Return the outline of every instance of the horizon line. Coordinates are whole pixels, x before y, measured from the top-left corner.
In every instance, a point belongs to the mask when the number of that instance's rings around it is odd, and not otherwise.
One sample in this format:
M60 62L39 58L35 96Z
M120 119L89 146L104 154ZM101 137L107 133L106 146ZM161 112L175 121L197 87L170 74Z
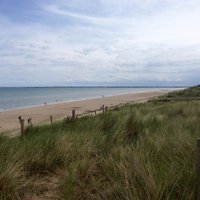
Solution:
M0 86L0 88L178 88L193 87L188 85L182 86L154 86L156 85L147 86L143 85L139 86L125 85L125 86L123 85L119 86L121 85L108 86L110 85L106 86L103 86L94 85L90 86ZM195 86L194 84L193 86Z

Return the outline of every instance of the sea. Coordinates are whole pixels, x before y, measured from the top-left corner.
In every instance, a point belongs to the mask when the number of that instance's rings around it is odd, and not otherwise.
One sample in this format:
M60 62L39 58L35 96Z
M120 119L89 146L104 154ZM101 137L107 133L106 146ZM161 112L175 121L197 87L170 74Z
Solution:
M0 112L4 111L17 109L21 108L32 107L47 104L52 104L64 102L68 102L81 100L111 96L124 94L141 92L150 91L155 91L163 89L178 89L176 88L172 88L164 87L166 88L156 87L0 87Z

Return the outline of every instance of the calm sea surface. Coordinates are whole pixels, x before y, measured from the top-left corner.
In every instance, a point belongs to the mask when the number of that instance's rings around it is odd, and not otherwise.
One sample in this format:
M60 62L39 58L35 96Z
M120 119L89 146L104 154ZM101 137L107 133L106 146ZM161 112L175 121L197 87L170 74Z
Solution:
M28 88L1 88L0 86L0 111L16 109L16 108L29 107L38 105L42 105L45 101L47 104L56 103L69 101L73 101L85 99L101 97L104 95L105 97L108 96L137 92L150 91L161 90L161 88L127 88L107 87L103 87L97 88L99 87L81 88L72 88L68 87L60 88L53 87L43 88L34 87Z

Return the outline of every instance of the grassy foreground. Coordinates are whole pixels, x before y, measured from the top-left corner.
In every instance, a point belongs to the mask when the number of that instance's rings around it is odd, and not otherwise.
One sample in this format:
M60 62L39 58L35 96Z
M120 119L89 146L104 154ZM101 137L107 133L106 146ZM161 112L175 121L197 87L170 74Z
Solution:
M141 104L128 105L114 111L109 111L94 117L85 117L74 121L66 120L52 125L32 128L26 132L27 136L23 142L20 138L12 138L0 137L0 199L12 200L25 199L62 199L71 200L100 199L105 200L110 199L123 200L159 200L163 199L174 200L181 199L187 200L194 199L195 193L196 177L195 162L196 140L200 134L200 101L192 99L190 102L176 100L176 98L188 92L188 90L174 93L165 97L166 101L160 100L151 101L147 103ZM190 89L191 91L198 90L193 97L200 97L200 87Z

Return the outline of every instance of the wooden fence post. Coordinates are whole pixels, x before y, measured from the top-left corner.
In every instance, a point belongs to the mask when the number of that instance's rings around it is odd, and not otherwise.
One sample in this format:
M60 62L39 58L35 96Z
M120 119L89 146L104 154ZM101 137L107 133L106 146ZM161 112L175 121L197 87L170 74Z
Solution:
M29 127L32 127L32 118L30 118L29 117L28 122Z
M73 109L72 112L72 119L74 120L76 118L75 113L75 109Z
M102 111L104 114L105 110L105 107L103 103L102 107Z
M50 119L51 125L53 122L53 116L51 114Z
M25 135L24 132L24 119L20 119L21 131L21 136L23 140Z
M196 184L197 182L196 189L196 200L200 200L200 138L198 138L197 141L197 165L196 163L197 170L196 168L197 172L197 181Z
M105 111L108 111L108 106L105 106Z

